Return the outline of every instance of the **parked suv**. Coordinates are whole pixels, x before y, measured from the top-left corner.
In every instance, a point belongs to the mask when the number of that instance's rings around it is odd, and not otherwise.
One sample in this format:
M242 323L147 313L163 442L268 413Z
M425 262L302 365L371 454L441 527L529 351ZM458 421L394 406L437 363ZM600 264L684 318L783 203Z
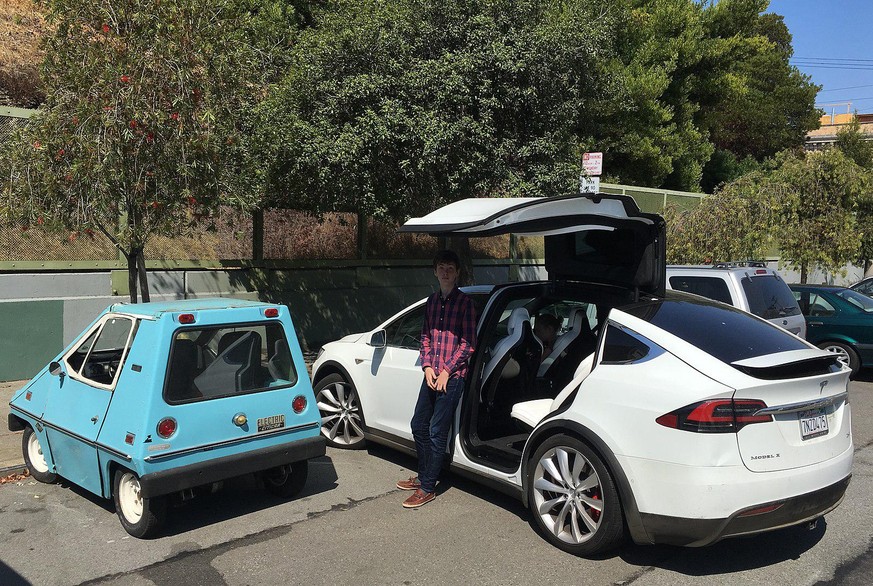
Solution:
M687 266L673 265L667 267L667 288L695 294L728 304L758 316L771 322L802 338L806 338L806 326L804 317L797 302L788 286L776 272L759 262L721 263L711 266Z

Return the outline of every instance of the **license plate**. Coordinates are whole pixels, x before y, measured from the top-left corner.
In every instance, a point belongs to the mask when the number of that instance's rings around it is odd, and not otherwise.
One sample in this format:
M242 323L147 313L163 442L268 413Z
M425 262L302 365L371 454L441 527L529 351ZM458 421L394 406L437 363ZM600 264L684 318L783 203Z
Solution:
M285 415L282 414L257 419L257 431L262 432L285 427Z
M828 434L828 424L827 417L823 409L807 411L798 414L802 440L806 440L826 435Z

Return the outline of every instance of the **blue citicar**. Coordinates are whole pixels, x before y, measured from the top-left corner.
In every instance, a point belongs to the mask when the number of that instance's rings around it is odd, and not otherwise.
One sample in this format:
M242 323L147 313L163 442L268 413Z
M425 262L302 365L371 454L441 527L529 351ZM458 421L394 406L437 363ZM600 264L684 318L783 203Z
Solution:
M285 498L295 495L305 485L309 459L325 454L318 409L289 312L285 306L230 299L200 299L159 303L111 305L10 401L9 430L23 430L23 458L35 479L52 483L58 475L104 498L113 498L120 521L129 534L138 537L153 536L164 520L168 496L193 494L195 489L248 473L259 473L266 488Z

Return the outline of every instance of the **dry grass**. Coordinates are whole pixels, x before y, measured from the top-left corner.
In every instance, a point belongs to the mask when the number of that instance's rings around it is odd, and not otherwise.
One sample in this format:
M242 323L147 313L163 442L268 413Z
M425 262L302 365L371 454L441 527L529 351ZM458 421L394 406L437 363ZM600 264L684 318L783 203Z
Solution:
M38 68L42 58L40 43L47 30L44 16L32 0L0 0L0 104L22 107L35 107L44 99Z

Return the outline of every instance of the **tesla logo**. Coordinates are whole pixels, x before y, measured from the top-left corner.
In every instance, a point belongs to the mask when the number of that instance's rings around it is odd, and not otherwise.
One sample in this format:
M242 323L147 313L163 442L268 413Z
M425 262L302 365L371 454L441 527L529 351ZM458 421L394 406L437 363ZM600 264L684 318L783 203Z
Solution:
M825 388L828 384L828 382L827 380L820 382L820 395L822 394Z

